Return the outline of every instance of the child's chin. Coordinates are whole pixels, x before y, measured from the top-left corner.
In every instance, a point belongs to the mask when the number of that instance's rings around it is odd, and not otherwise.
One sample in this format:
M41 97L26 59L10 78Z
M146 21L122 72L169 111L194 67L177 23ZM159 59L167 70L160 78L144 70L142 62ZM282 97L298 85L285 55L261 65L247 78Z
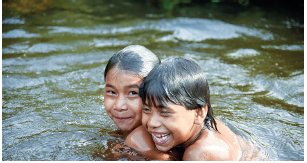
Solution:
M117 125L118 128L123 131L131 131L132 129L132 127L130 126L123 126Z
M170 150L172 148L170 147L162 147L158 145L156 145L156 147L159 151L164 152L166 152Z

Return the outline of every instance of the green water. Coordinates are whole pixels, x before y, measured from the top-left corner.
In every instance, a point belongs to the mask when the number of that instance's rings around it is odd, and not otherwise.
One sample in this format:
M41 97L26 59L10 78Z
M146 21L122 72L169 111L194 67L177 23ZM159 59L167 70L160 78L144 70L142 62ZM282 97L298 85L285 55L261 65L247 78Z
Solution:
M16 1L3 2L2 21L2 160L113 160L110 147L125 140L113 131L118 130L104 110L104 85L103 74L107 61L114 53L131 44L143 45L151 50L163 60L170 57L181 56L194 60L202 67L208 79L211 92L211 102L216 118L220 119L237 134L258 144L260 149L266 152L270 160L304 160L304 26L302 13L276 7L272 8L254 5L245 6L226 3L189 3L172 5L142 1L83 1L79 0L65 1ZM118 160L129 160L127 157Z

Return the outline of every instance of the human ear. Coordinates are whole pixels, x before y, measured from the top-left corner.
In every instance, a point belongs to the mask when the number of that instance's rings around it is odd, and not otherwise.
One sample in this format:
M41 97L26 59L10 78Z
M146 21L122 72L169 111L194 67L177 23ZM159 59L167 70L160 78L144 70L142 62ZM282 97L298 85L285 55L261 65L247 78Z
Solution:
M203 123L206 117L208 109L207 105L204 106L204 107L196 109L195 112L196 113L195 116L195 122L193 123L200 125Z
M208 111L208 105L204 105L203 110L204 108L204 114L205 118L206 118Z

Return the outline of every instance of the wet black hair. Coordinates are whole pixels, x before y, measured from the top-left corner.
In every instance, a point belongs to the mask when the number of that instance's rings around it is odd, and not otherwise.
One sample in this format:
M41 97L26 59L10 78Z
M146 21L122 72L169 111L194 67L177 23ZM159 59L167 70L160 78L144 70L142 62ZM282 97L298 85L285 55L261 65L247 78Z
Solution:
M104 74L104 80L106 80L106 78L108 71L112 69L113 67L117 67L119 71L120 70L129 71L127 72L132 73L141 77L146 77L149 72L156 66L161 63L160 59L152 52L143 46L139 45L130 45L119 51L110 58L106 66Z
M179 57L166 60L157 66L152 70L141 84L139 93L142 99L143 103L149 106L160 107L166 107L168 102L170 102L179 105L185 106L188 110L192 110L202 108L206 105L208 106L208 112L206 117L204 123L210 130L210 127L217 131L218 131L214 117L213 111L210 102L210 92L208 83L205 75L203 71L199 65L193 61Z

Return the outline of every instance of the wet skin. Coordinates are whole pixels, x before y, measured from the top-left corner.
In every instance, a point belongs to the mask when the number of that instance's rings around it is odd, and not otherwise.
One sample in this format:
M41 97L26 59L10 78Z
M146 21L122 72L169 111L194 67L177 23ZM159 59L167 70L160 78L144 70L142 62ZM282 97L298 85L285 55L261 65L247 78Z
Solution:
M197 135L204 125L203 122L207 113L207 106L205 106L201 109L192 110L188 110L183 106L173 104L169 103L166 108L160 107L159 108L144 106L142 117L142 124L152 136L152 138L157 148L162 151L167 151L173 147L179 145L186 148L182 159L187 161L206 160L210 161L217 160L226 160L235 161L240 159L242 153L234 135L223 123L217 120L217 126L221 133L206 129L197 138ZM197 140L192 145L188 146L193 140Z
M241 158L242 154L242 150L239 144L235 134L226 126L225 125L224 123L217 119L214 120L216 121L218 130L223 137L224 138L232 145L234 149L234 153L237 157L237 161L238 160Z
M236 141L232 143L228 141L236 138L231 135L235 135L233 133L229 133L229 132L222 134L206 129L201 134L193 144L187 148L184 154L183 159L183 160L196 161L236 161L240 160L240 159L242 155L242 151L237 141ZM224 124L217 122L219 127L226 131L229 130ZM229 135L228 140L224 135ZM225 127L220 127L223 125Z
M194 125L195 118L194 118L196 114L195 110L189 110L185 109L185 107L169 103L167 108L161 108L149 107L145 105L144 106L142 117L142 124L152 136L152 138L158 150L163 151L167 151L176 146L181 144L185 142L196 133L199 127Z
M184 149L179 147L176 147L169 150L165 152L159 151L156 150L156 147L153 141L152 136L142 125L132 131L127 137L125 141L126 145L132 147L138 151L138 153L142 155L151 160L156 160L171 161L182 160L183 152L184 154Z
M143 80L144 79L130 72L120 71L115 67L108 72L106 79L105 90L104 94L105 108L108 115L114 122L120 130L127 132L131 132L127 137L125 141L126 145L133 147L139 151L152 151L143 154L147 157L158 160L170 160L170 155L165 153L157 152L155 148L154 142L152 141L151 136L147 131L141 124L142 109L143 107L142 101L139 95L139 87ZM177 157L176 152L174 152L173 156ZM155 156L152 156L154 152Z
M112 68L108 73L106 77L105 91L104 94L105 108L109 116L114 122L118 128L124 131L128 131L132 130L140 125L141 125L141 116L142 102L139 96L139 87L143 80L141 77L135 75L129 74L124 71L120 71L116 68Z

